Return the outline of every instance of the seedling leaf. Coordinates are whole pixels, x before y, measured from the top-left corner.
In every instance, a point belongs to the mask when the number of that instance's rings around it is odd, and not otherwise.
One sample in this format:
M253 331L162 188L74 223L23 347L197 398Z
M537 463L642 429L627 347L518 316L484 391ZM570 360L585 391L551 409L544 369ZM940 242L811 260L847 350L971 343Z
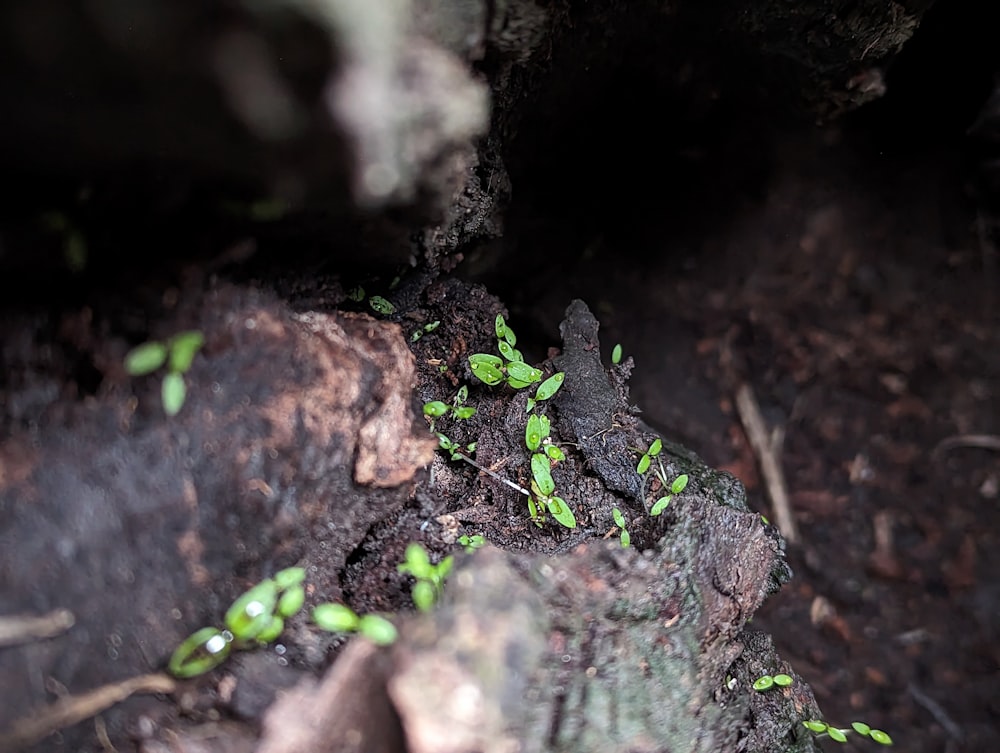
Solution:
M837 742L841 743L846 742L846 736L842 730L832 727L827 727L827 733L831 739Z
M430 416L439 417L448 412L449 406L441 401L431 401L424 404L423 409L424 414Z
M612 363L616 365L620 363L622 356L622 348L621 344L616 344L612 350L611 359Z
M313 622L322 629L331 632L349 632L357 629L360 619L356 613L347 606L336 603L327 603L318 605L313 609L312 616Z
M689 478L687 474L682 474L674 480L671 486L671 490L673 494L679 494L686 488Z
M540 381L543 373L539 370L521 361L512 361L507 364L507 370L508 376L515 380L529 384Z
M786 674L778 674L774 676L774 684L779 686L784 687L790 686L793 682L793 678Z
M649 468L651 463L651 459L649 454L643 454L638 464L636 469L637 473L641 475L645 473Z
M660 438L654 440L646 454L652 457L659 455L662 449L662 442Z
M167 359L168 352L165 344L157 341L151 341L138 346L129 352L126 356L124 363L126 371L133 376L139 376L151 373L163 366Z
M554 482L551 476L550 467L550 462L547 456L541 453L536 453L532 455L531 462L532 476L542 497L549 497L554 491Z
M388 300L380 296L371 296L369 299L369 306L378 313L384 315L391 315L396 311L396 307Z
M561 448L553 444L547 444L545 447L545 452L551 460L558 462L565 460L565 455L561 449Z
M882 730L875 729L871 729L869 735L871 739L880 744L885 745L893 745L893 742L890 736Z
M658 499L650 510L650 515L657 518L667 507L672 499L672 495L668 495Z
M185 373L190 369L194 357L204 343L204 335L199 331L187 331L177 335L171 339L169 346L170 353L169 360L169 369L174 372Z
M562 385L565 378L565 372L558 372L541 383L536 392L535 399L538 401L546 400L552 397Z
M161 396L164 412L171 417L176 416L182 408L186 398L186 387L183 376L179 373L175 372L169 372L165 376L161 385Z
M625 529L625 522L624 517L620 510L616 506L612 511L612 516L615 524L620 528Z
M541 444L543 438L542 431L542 422L537 414L532 414L529 418L526 426L525 435L525 442L528 449L533 452L538 449Z
M557 521L566 528L571 529L576 528L576 522L571 507L561 498L557 497L553 497L547 500L547 506L549 511Z
M373 643L379 646L384 646L389 645L395 642L398 636L398 632L394 625L386 619L377 615L365 615L360 618L357 630Z
M764 675L755 681L752 686L755 691L761 692L770 689L774 684L774 678L769 675Z

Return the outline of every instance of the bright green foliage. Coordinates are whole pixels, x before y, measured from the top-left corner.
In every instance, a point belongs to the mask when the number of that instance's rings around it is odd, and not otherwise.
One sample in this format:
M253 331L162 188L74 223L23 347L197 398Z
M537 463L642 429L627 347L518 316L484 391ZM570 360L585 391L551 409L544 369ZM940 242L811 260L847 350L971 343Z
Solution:
M396 306L382 296L371 296L369 299L369 306L378 313L384 315L392 315L396 310Z
M421 339L424 335L432 332L438 328L440 324L440 320L436 320L425 325L421 328L415 331L411 336L410 341L415 343Z
M616 344L612 351L611 358L612 364L617 365L621 362L622 354L622 348L621 344Z
M348 607L344 605L335 603L326 603L315 606L312 615L312 620L318 627L329 632L340 633L358 633L365 636L375 644L383 646L392 644L398 638L398 633L394 625L388 620L380 616L371 614L360 616Z
M575 517L569 505L561 497L552 497L545 500L549 512L559 524L568 529L572 529L576 527Z
M472 552L484 546L486 542L485 538L482 535L476 534L470 536L464 534L458 537L457 542L464 548L466 552Z
M841 743L846 742L848 733L852 731L862 736L868 737L877 743L888 746L893 745L891 737L882 730L873 729L864 722L853 722L850 728L841 729L832 726L821 720L807 720L802 723L809 730L818 735L827 735L830 739Z
M304 590L302 585L305 575L304 568L294 567L283 570L249 589L234 601L225 614L225 630L209 627L200 629L184 640L172 655L168 663L168 671L180 678L194 677L210 670L222 663L228 656L233 645L239 649L271 642L279 636L284 627L284 620L299 612L304 602Z
M688 481L688 477L685 473L675 479L670 486L671 493L658 499L650 510L650 515L655 517L660 515L666 508L675 495L680 493L686 488Z
M629 548L631 540L629 532L626 527L626 522L623 514L618 507L614 507L612 510L612 516L615 524L620 530L620 543L623 548Z
M213 627L206 627L197 631L183 641L173 653L168 663L168 670L173 676L183 679L194 677L209 671L223 662L230 653L233 636Z
M495 320L495 331L497 338L497 348L503 358L481 353L475 354L469 357L470 368L476 377L490 386L498 385L505 380L513 388L520 389L541 381L542 375L541 371L525 363L521 354L515 347L517 340L515 333L506 323L503 316L498 314Z
M166 344L158 341L150 341L134 348L126 356L124 364L127 372L134 376L145 375L157 370L166 363L168 352Z
M161 400L165 413L171 417L177 415L185 402L187 389L183 375L190 369L197 351L201 348L204 342L203 334L198 331L187 331L178 334L166 341L150 341L134 348L125 357L124 365L127 372L134 377L150 374L166 365L167 372L161 385Z
M540 495L546 497L551 496L555 489L555 485L550 472L550 460L544 453L534 453L531 458L532 478L538 489Z
M764 675L755 681L752 686L754 690L761 692L770 689L774 684L774 678L770 675Z
M446 557L436 565L431 563L427 552L421 544L411 542L406 549L404 562L397 566L398 572L412 575L416 581L411 593L415 606L422 611L429 611L440 597L443 592L444 583L452 568L454 560L452 556Z

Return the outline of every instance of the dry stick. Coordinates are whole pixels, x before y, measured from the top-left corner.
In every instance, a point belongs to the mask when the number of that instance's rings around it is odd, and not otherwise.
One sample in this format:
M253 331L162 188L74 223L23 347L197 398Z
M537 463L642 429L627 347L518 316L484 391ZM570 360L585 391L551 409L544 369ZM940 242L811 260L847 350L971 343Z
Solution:
M18 751L40 741L50 734L96 715L136 693L172 693L176 687L175 680L164 674L147 674L103 686L79 696L68 696L29 716L16 721L9 729L0 732L0 753Z
M791 510L784 476L780 462L780 457L783 432L776 431L774 437L769 437L765 423L751 387L743 382L736 391L736 406L750 445L757 458L768 495L771 501L778 529L789 543L794 544L798 542L798 532Z
M965 434L948 437L939 442L932 452L932 456L937 456L949 450L962 447L967 448L976 448L1000 451L1000 436L976 434Z
M32 642L60 635L74 625L75 619L73 613L66 609L57 609L40 616L28 615L20 615L0 617L0 647L9 646Z

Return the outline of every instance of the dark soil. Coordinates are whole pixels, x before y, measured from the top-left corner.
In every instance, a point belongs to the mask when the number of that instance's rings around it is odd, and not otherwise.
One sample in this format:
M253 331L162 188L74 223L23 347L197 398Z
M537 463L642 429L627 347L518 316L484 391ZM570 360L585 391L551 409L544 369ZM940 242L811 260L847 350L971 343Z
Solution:
M636 362L631 391L646 421L743 480L754 507L774 518L732 397L738 383L749 383L770 426L784 430L782 461L802 542L789 550L795 577L753 622L773 634L780 651L809 680L828 719L843 723L859 719L891 732L902 751L979 751L1000 740L1000 562L996 541L1000 526L1000 339L996 253L969 196L960 148L884 152L865 138L820 129L774 139L770 175L753 189L715 203L709 175L685 206L702 203L678 219L670 204L625 205L606 195L622 222L560 225L521 206L508 237L522 253L493 268L494 288L511 305L513 321L534 321L542 332L553 332L563 301L575 295L587 299L601 318L606 347L619 341ZM546 256L560 260L540 273L534 265Z

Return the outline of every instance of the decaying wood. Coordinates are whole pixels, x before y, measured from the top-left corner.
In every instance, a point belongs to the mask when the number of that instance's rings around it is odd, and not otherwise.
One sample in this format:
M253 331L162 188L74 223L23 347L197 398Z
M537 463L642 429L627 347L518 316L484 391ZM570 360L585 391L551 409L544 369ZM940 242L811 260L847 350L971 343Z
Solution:
M173 647L198 627L220 623L220 607L283 564L321 562L324 568L310 578L310 589L328 599L339 597L343 564L373 524L396 514L410 496L415 471L428 463L437 443L417 421L411 399L415 365L398 326L362 315L296 314L269 294L225 286L184 298L175 319L161 322L163 338L183 329L200 329L207 342L186 376L188 398L179 416L166 421L160 405L158 376L136 379L117 373L125 343L109 341L100 357L110 365L100 398L61 414L51 412L42 432L13 436L0 451L0 528L0 615L66 609L75 616L75 625L58 638L0 650L0 730L48 700L37 678L53 675L74 693L122 678L122 668L139 671L163 666ZM113 710L107 718L112 728L119 718Z

